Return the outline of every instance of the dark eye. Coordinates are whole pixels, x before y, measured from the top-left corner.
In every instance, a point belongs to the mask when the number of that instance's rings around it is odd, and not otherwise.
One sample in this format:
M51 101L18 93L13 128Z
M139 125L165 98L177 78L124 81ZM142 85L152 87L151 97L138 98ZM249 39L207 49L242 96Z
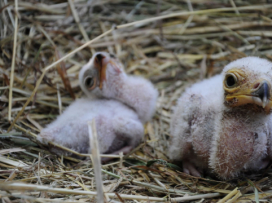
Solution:
M91 88L94 84L94 81L92 77L86 77L84 81L84 83L87 88Z
M115 59L116 58L115 55L111 54L110 53L110 57Z
M230 73L228 74L227 74L225 78L225 82L226 86L230 88L236 86L237 82L237 78L234 74Z

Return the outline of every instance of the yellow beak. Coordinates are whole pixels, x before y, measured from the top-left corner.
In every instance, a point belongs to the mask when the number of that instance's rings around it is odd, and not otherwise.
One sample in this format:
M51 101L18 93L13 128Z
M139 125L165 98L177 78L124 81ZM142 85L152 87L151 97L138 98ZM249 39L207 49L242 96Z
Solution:
M233 90L229 91L225 88L226 92L225 94L225 98L227 105L234 106L239 106L252 103L252 104L256 104L261 107L267 111L270 111L271 105L272 107L271 94L271 87L270 83L265 80L258 80L253 86L251 82L250 83L246 83L242 85L237 87Z
M106 72L107 66L110 61L110 58L100 53L96 55L94 63L95 64L95 68L98 70L99 84L99 88L102 89L103 85L103 83L106 79Z

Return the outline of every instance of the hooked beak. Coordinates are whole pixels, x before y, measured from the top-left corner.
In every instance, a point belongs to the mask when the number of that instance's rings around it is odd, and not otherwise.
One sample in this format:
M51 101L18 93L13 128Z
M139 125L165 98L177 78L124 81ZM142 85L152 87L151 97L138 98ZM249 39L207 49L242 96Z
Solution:
M99 82L99 87L101 90L103 86L103 82L106 81L106 72L107 66L110 61L110 57L105 55L106 54L98 53L93 57L95 57L94 61L94 65L98 72Z
M271 86L269 82L265 80L259 80L254 83L250 82L251 83L246 83L235 88L233 88L233 92L228 91L225 96L226 104L232 106L239 106L252 103L257 104L257 105L262 107L267 112L269 112L272 106L271 95Z
M256 104L261 104L261 105L264 109L268 104L270 101L270 88L267 82L268 81L264 81L255 92L252 92L253 100L254 100Z

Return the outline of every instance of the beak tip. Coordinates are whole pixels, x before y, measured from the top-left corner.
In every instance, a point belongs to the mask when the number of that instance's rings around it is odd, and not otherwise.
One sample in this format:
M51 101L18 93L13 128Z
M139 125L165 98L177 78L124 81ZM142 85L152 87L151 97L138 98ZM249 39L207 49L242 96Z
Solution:
M264 96L262 103L262 107L265 108L268 102L266 101L268 101L266 96L265 98Z
M261 100L261 104L263 108L265 108L269 102L270 96L270 87L266 81L264 81L260 87L259 87L257 91L255 91L255 95Z

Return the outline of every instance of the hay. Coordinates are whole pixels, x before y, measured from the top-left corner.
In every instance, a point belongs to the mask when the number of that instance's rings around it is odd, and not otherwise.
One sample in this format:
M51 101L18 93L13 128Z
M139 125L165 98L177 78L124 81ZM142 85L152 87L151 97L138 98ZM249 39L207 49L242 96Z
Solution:
M36 136L42 128L56 118L74 99L82 96L78 83L78 71L96 51L105 51L115 53L125 65L127 74L141 75L151 80L160 91L155 118L145 126L145 141L128 156L117 155L120 159L101 166L104 201L113 202L154 202L176 201L215 202L239 202L264 201L271 197L271 169L229 181L219 181L206 176L202 178L196 178L180 172L177 166L169 163L166 154L168 146L171 109L184 89L195 82L219 73L227 62L249 55L255 55L272 60L272 48L271 44L272 30L272 5L263 0L257 1L211 1L207 0L153 1L106 0L96 1L70 0L66 2L45 0L41 3L0 0L1 21L0 28L1 38L0 75L1 91L0 104L0 197L3 202L86 202L95 201L96 193L95 175L91 161L84 161L70 157L59 157L50 153L46 147L38 145ZM78 154L80 156L91 156ZM107 157L111 155L101 155Z

